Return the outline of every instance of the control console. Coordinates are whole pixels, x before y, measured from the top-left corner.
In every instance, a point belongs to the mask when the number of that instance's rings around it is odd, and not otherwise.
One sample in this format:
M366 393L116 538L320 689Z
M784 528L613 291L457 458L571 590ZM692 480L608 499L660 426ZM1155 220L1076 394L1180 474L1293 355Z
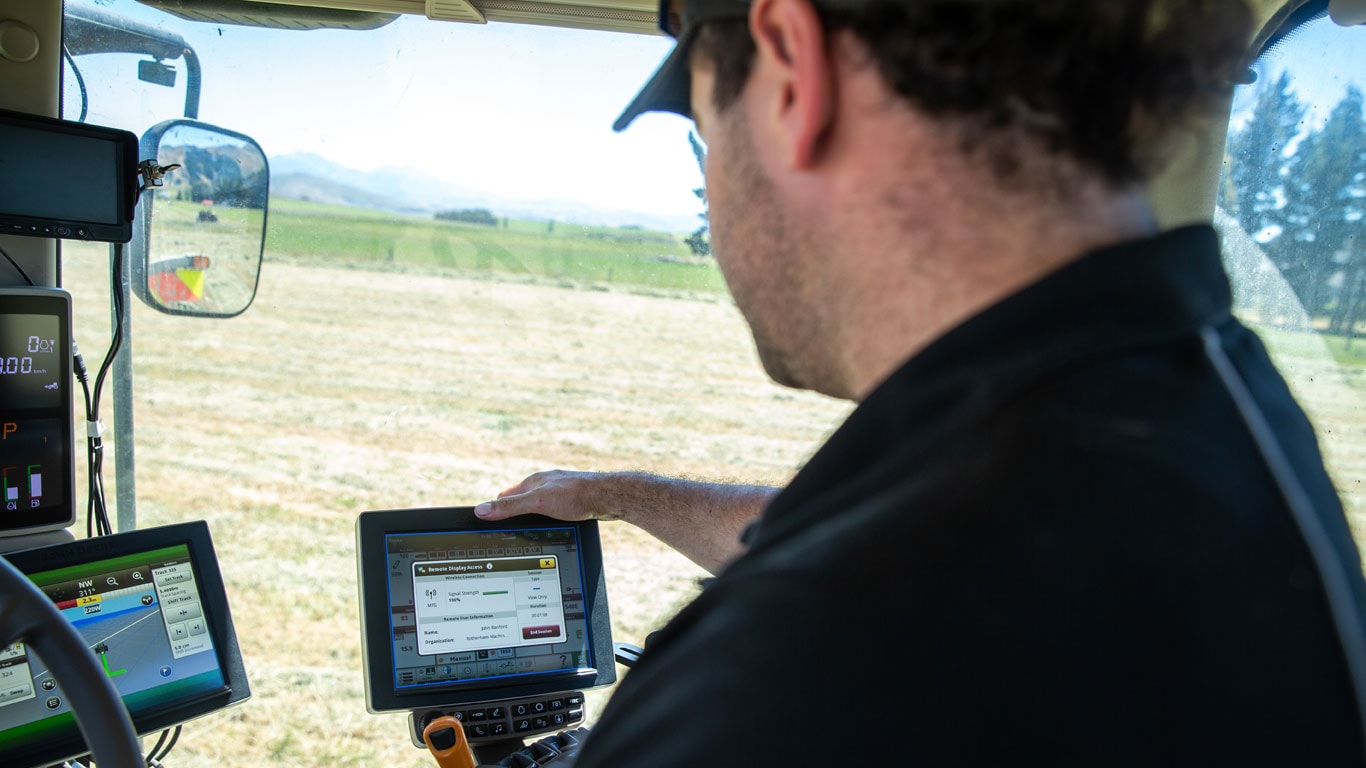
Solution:
M450 717L462 725L463 736L482 759L517 755L524 741L575 728L585 722L583 690L611 684L616 676L598 529L595 521L565 522L532 515L494 523L479 520L469 507L374 511L362 513L357 520L357 547L367 708L372 712L408 711L411 742L425 748L423 733L436 719Z

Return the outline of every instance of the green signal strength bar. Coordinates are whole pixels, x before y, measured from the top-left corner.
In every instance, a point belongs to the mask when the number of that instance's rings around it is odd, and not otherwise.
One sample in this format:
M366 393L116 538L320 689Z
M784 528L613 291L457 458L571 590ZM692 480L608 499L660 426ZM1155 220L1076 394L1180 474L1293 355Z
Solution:
M487 591L482 593L483 596L504 595L510 593L506 589L501 591Z

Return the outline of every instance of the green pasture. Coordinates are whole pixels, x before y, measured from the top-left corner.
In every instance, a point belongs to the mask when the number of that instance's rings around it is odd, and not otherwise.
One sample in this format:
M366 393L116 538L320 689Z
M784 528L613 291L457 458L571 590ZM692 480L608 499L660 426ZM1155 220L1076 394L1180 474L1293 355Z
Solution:
M713 292L725 291L724 282L713 261L694 258L679 235L631 228L587 227L560 222L513 220L494 226L434 220L430 215L401 215L271 197L265 259L271 261L399 270L503 273L582 282Z
M1325 350L1339 365L1366 368L1366 338L1360 337L1350 340L1343 336L1332 335L1321 332L1288 330L1253 324L1253 328L1275 354L1295 358L1317 359L1323 357Z

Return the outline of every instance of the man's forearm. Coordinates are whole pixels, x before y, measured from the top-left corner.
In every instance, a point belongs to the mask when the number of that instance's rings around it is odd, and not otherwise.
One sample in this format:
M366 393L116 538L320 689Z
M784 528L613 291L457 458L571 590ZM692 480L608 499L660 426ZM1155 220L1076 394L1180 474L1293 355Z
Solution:
M773 487L706 482L634 472L604 474L604 489L611 499L604 498L604 516L632 523L674 548L710 572L715 573L744 551L738 537L747 524L758 515L777 491Z

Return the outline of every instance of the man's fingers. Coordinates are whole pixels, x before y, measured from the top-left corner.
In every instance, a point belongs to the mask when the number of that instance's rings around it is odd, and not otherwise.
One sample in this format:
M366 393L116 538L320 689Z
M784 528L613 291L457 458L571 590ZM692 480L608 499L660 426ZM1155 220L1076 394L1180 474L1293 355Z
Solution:
M475 506L474 510L474 514L481 519L494 520L502 519L508 516L501 508L502 504L496 506L496 502L484 502Z
M523 514L539 514L569 521L587 519L593 515L584 507L578 491L578 474L555 470L534 473L498 494L496 499L475 506L475 515L484 520L499 520Z

